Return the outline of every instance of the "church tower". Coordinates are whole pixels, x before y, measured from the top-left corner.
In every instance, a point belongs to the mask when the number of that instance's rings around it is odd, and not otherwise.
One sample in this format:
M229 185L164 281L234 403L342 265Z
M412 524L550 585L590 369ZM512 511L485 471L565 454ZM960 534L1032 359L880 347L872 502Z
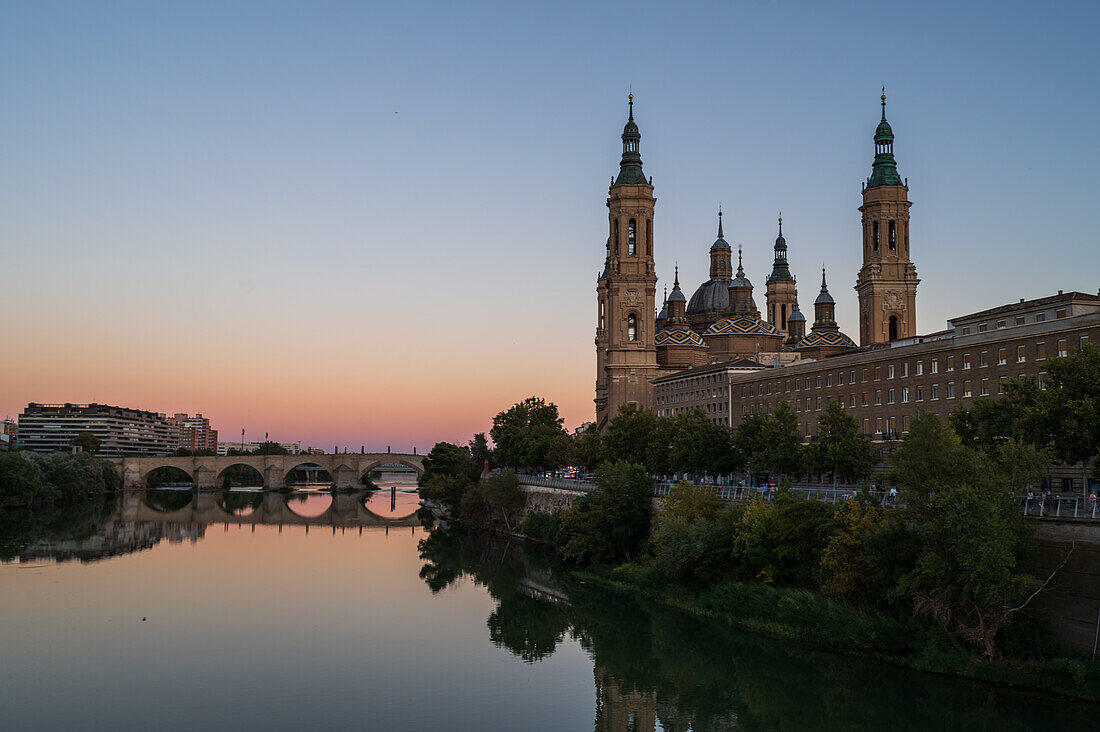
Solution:
M766 302L768 321L786 335L789 335L788 318L794 310L797 299L797 281L790 271L787 258L787 245L782 233L782 217L778 221L779 231L774 247L773 269L766 282Z
M862 197L863 265L859 272L855 288L859 297L860 345L865 346L916 336L916 289L919 282L915 266L910 259L909 208L907 181L900 179L892 149L894 136L885 115L886 97L884 90L881 98L882 116L874 137L876 151L872 172L864 187Z
M623 149L619 174L611 183L606 204L609 211L609 236L607 241L605 265L597 283L598 313L595 343L597 352L596 411L596 427L602 431L625 403L649 409L653 408L654 390L651 381L657 374L654 315L656 279L653 254L653 215L655 204L652 186L643 173L639 150L640 132L633 118L633 94L629 98L629 116L622 135Z

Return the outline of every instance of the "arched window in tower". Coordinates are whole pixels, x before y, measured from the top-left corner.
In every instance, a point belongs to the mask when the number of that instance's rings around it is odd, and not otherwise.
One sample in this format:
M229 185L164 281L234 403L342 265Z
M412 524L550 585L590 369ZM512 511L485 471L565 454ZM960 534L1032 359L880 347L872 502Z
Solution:
M904 248L903 253L906 258L909 254L909 222L904 222Z
M651 220L647 219L646 222L646 256L651 258L652 254L652 234L651 230L652 224Z
M780 305L781 313L781 329L785 330L787 327L787 312L786 303Z
M891 315L889 319L889 340L896 340L898 337L898 319L896 315Z
M599 328L604 330L605 326L605 301L601 299L599 305Z
M636 219L630 218L628 225L628 255L636 255Z
M637 318L635 314L632 313L628 315L627 322L627 337L628 341L637 341Z
M879 223L875 220L872 227L872 234L873 250L877 252L879 249L880 240L879 233Z
M896 251L896 226L895 221L891 220L888 224L888 246L890 251Z
M614 256L618 258L620 251L620 229L619 220L615 218L613 227L614 229Z

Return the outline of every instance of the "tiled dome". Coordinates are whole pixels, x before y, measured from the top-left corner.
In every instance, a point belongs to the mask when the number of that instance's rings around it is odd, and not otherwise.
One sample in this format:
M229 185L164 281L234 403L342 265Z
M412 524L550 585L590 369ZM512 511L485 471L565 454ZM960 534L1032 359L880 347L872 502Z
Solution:
M783 335L776 327L768 322L745 316L723 319L718 321L708 328L707 334L721 335L725 334L746 335L757 335L778 336Z
M852 339L843 333L838 331L817 331L812 332L801 339L795 347L799 349L817 347L837 347L856 348L856 345Z
M693 331L685 328L678 328L660 331L655 338L655 346L684 346L707 347L702 337Z

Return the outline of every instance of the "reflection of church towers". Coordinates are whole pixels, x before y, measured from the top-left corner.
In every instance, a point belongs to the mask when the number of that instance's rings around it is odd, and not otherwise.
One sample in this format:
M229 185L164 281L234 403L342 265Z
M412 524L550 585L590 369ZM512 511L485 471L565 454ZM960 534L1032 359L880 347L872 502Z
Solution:
M633 96L629 95L630 113L622 135L623 149L619 173L610 186L607 202L609 213L609 231L605 267L598 280L598 322L596 334L597 368L596 398L597 426L602 430L623 404L632 403L644 408L652 408L652 380L657 370L654 314L656 276L654 266L652 232L654 205L653 188L643 173L639 149L640 133L632 114Z
M918 280L915 265L910 261L909 240L909 209L912 204L907 200L908 188L899 175L892 149L894 136L885 115L886 95L882 92L882 116L875 135L875 155L872 172L863 190L862 220L863 236L863 265L858 275L855 287L859 297L860 346L916 336L915 296Z
M606 669L597 665L594 670L596 694L596 711L595 728L596 732L651 732L657 729L657 700L655 691L643 692L622 690Z
M793 313L797 298L797 283L789 269L787 257L787 245L782 233L782 218L779 217L779 236L775 239L773 269L766 282L766 295L768 322L787 335L789 334L788 323L789 314Z

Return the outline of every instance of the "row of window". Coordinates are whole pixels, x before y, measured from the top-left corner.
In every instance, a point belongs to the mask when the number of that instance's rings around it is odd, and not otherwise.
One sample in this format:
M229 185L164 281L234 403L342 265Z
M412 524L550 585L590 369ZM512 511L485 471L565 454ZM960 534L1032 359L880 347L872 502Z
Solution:
M1009 326L1009 318L998 319L993 322L995 329L1003 329ZM1012 325L1018 326L1026 324L1026 316L1021 315L1012 318ZM1054 311L1054 315L1055 319L1062 319L1067 317L1067 309L1063 308ZM1033 322L1044 322L1048 313L1036 313L1033 317ZM987 332L990 327L990 323L979 323L977 327L977 332L982 333ZM961 326L960 331L961 335L967 335L971 333L971 326Z

